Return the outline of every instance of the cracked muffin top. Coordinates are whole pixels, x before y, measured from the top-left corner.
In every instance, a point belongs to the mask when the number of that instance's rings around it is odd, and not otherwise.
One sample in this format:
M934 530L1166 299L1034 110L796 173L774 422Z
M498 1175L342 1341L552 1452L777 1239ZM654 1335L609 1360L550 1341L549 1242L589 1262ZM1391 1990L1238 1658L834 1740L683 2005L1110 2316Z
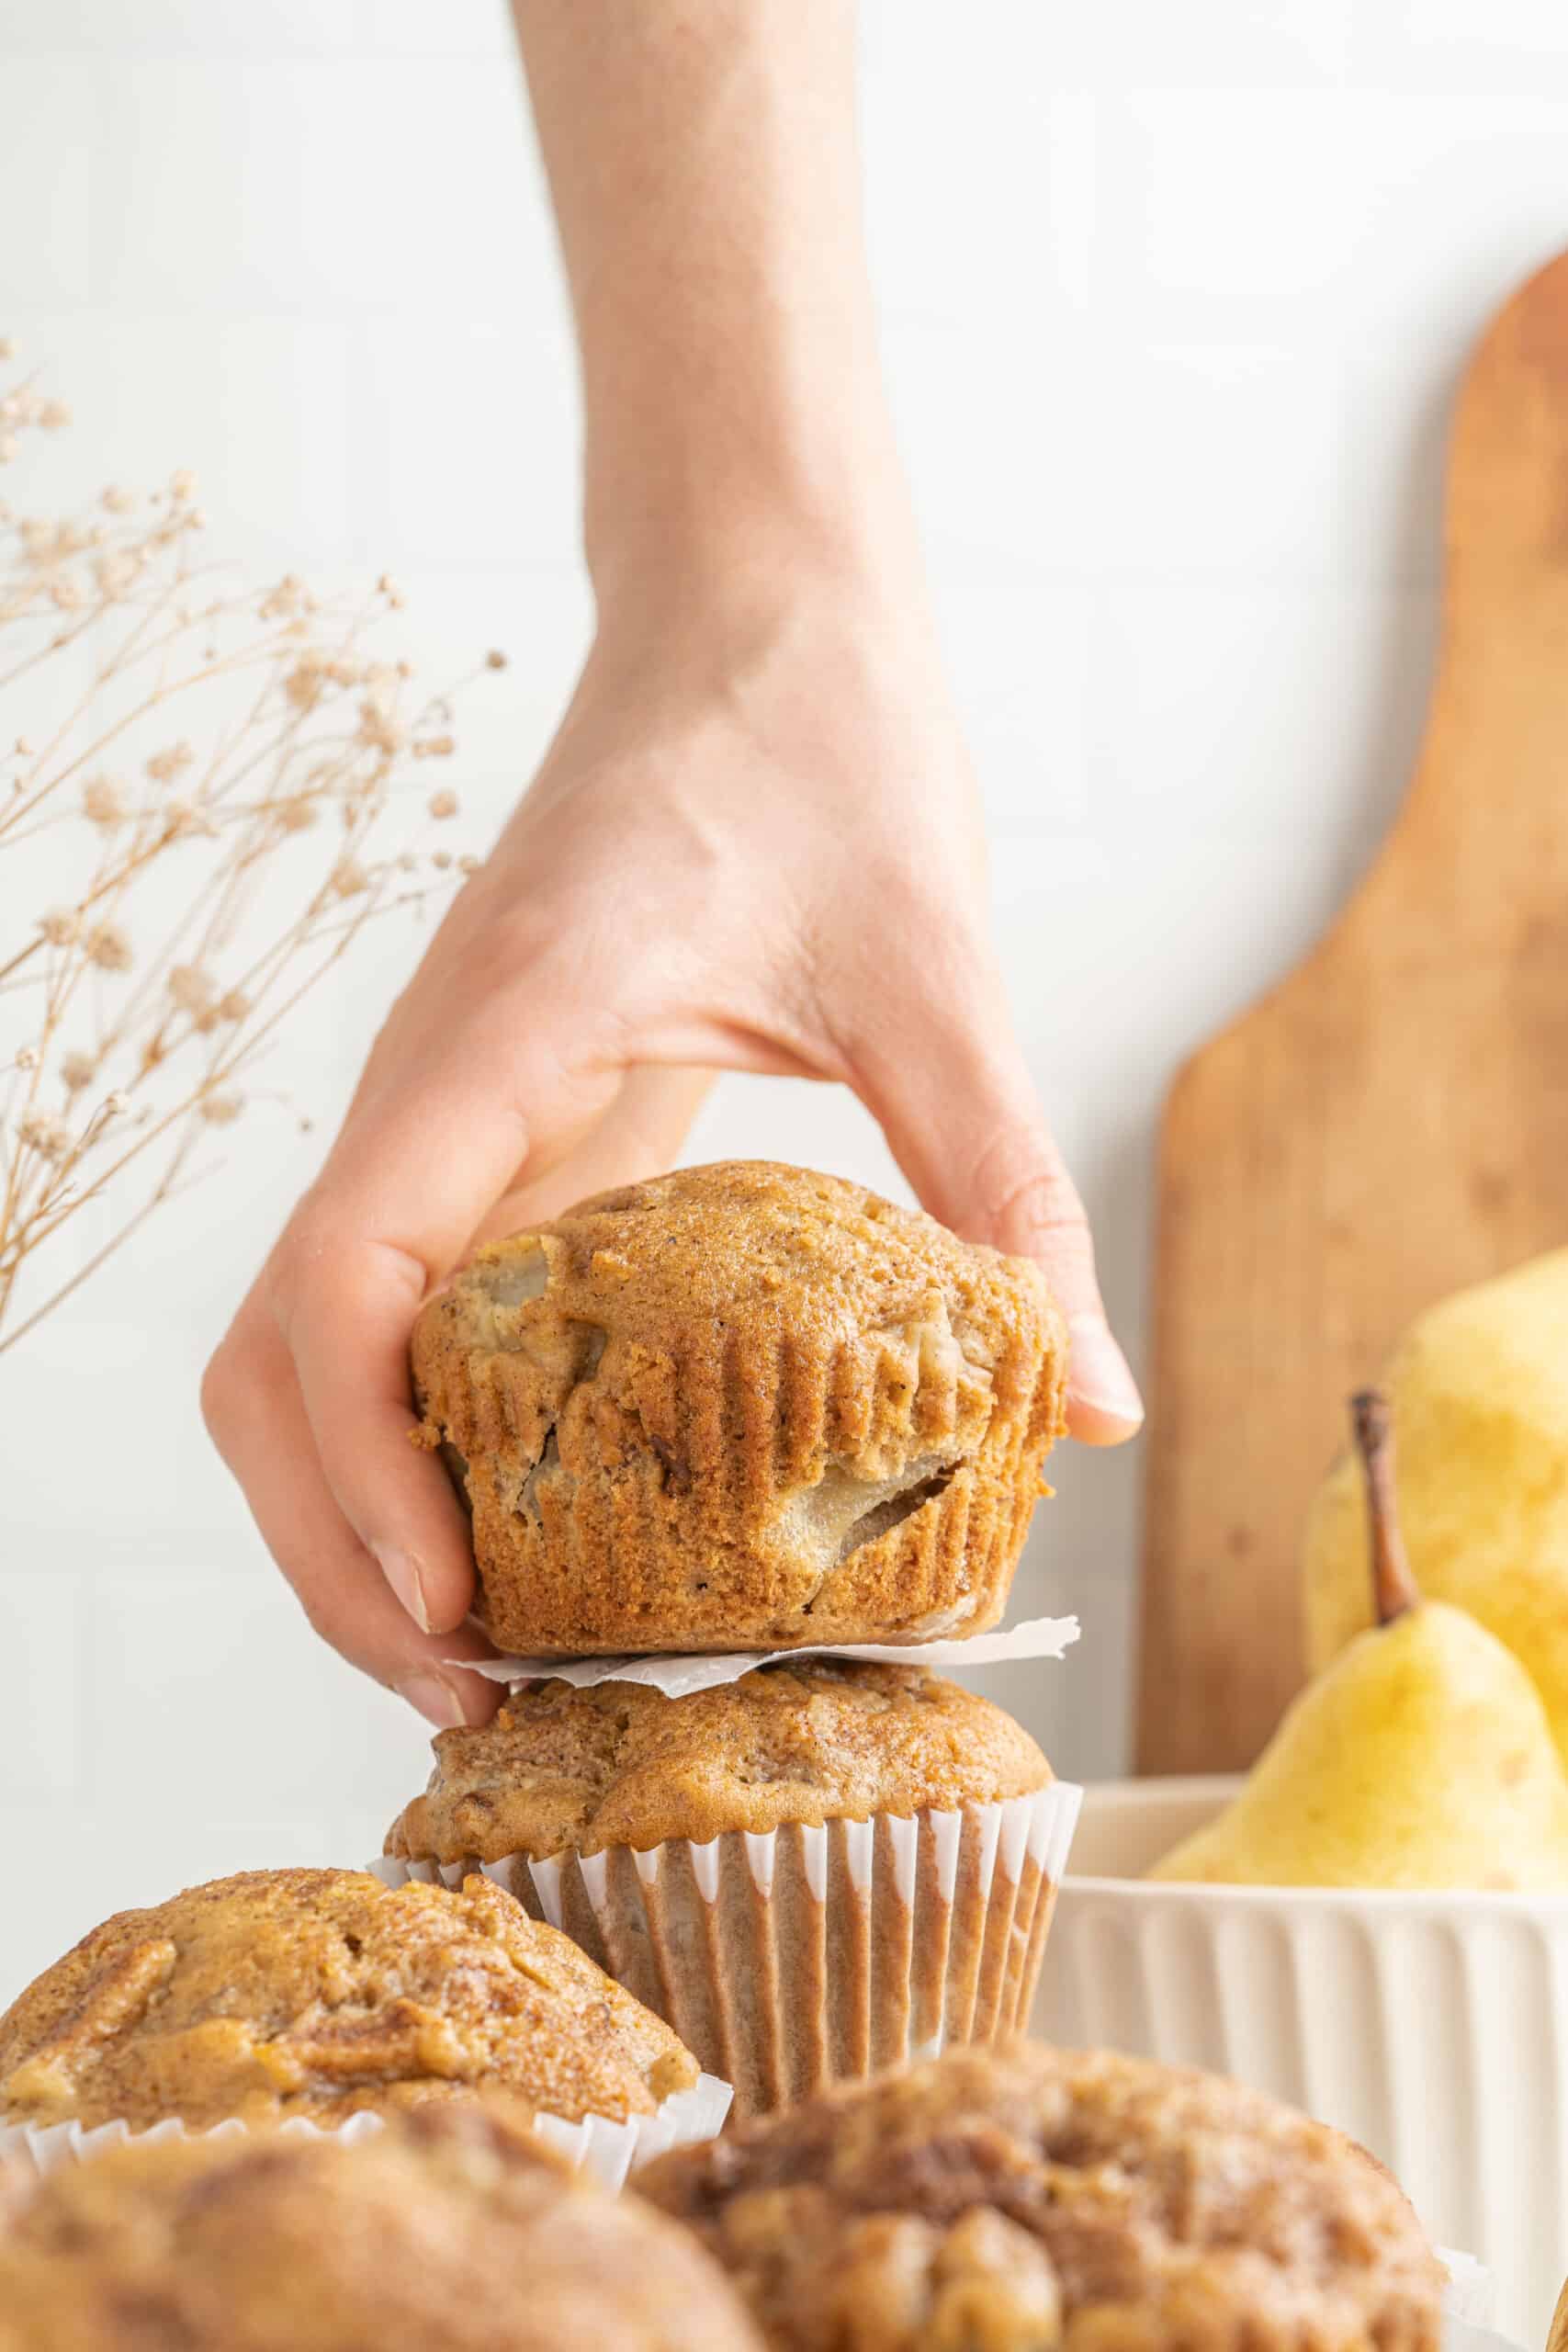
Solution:
M563 1934L530 1917L504 1890L476 1875L458 1891L413 1883L390 1891L369 1872L304 1869L246 1873L190 1889L156 1907L113 1916L40 1976L0 2019L0 2120L46 2125L74 2119L88 2127L120 2119L136 2131L174 2116L198 2129L235 2117L252 2124L298 2116L332 2125L360 2110L391 2109L484 2086L507 2090L536 2109L574 2120L591 2112L624 2120L696 2082L697 2063L668 2027L605 1974Z
M422 1443L441 1452L470 1510L483 1622L500 1645L526 1656L780 1646L978 1633L998 1618L1063 1409L1066 1332L1036 1266L961 1240L931 1219L838 1179L763 1162L728 1162L678 1172L590 1200L556 1221L486 1247L420 1310L411 1345Z
M477 2098L422 2109L355 2144L273 2132L130 2143L57 2168L44 2180L19 2164L0 2174L0 2352L555 2352L563 2343L616 2346L616 2352L757 2352L757 2339L731 2289L687 2233L632 2199L614 2199L577 2178L514 2118Z
M957 2344L983 2344L988 2352L1104 2352L1111 2346L1296 2352L1304 2345L1363 2352L1437 2352L1442 2274L1409 2204L1386 2171L1338 2133L1230 2081L1104 2052L1068 2052L1018 2040L993 2051L964 2047L912 2071L844 2087L641 2168L634 2187L693 2228L735 2278L773 2352L817 2352L825 2345L874 2343L878 2352L945 2352Z
M1032 1738L998 1707L951 1681L915 1668L816 1658L750 1672L732 1682L671 1700L649 1686L612 1681L580 1690L558 1679L531 1683L513 1694L489 1725L438 1734L430 1788L403 1810L387 1839L389 1854L440 1862L493 1861L514 1852L541 1860L569 1848L591 1854L615 1845L644 1850L673 1838L703 1842L725 1831L769 1832L785 1825L962 1806L1029 1793L1049 1783L1052 1770Z

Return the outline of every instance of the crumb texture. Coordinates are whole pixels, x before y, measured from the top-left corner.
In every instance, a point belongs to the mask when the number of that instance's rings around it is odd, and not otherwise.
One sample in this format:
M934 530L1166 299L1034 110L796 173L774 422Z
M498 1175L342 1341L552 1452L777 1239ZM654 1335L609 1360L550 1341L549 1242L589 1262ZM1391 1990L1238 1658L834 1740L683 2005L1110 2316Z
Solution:
M815 1658L750 1673L731 1683L671 1700L644 1685L607 1682L582 1690L554 1679L515 1692L490 1725L439 1734L429 1791L407 1806L389 1835L388 1851L406 1859L494 1861L515 1852L540 1860L569 1849L592 1855L612 1846L646 1849L675 1838L702 1842L728 1831L769 1832L785 1826L981 1804L1031 1792L1049 1783L1051 1770L1033 1740L999 1708L952 1681L916 1668Z
M1437 2352L1442 2274L1409 2205L1389 2174L1342 2136L1232 2082L1104 2052L1066 2052L1017 2040L995 2051L958 2050L913 2071L840 2089L642 2168L636 2188L691 2226L736 2279L773 2352L875 2346L875 2352Z
M840 1180L766 1162L732 1162L678 1172L586 1202L558 1221L487 1247L420 1311L411 1348L423 1442L441 1452L468 1506L486 1626L501 1646L522 1655L754 1647L981 1632L999 1618L1051 1444L1062 1427L1066 1331L1036 1266L960 1240L933 1220Z
M366 1871L293 1870L243 1874L188 1890L157 1907L112 1917L37 1980L0 2019L0 2119L45 2125L74 2118L87 2127L120 2119L138 2131L173 2116L200 2129L234 2116L252 2124L299 2116L331 2124L364 2109L389 2109L485 2086L504 2088L536 2110L566 2117L644 2114L696 2079L697 2064L674 2034L557 1930L529 1917L508 1893L476 1875L457 1890L412 1883L392 1892Z
M39 2179L17 2166L0 2180L0 2352L555 2352L569 2343L627 2352L758 2352L757 2340L731 2290L688 2234L633 2199L614 2199L580 2182L514 2119L475 2099L419 2109L355 2145L274 2133L129 2144Z

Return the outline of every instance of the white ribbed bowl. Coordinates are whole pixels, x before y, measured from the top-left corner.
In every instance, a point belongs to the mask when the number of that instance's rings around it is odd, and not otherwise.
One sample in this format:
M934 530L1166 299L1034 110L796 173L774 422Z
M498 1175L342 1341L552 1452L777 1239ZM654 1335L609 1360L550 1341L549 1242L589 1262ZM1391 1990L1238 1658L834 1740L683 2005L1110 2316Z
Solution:
M1237 1782L1216 1779L1107 1782L1089 1788L1048 1946L1036 2021L1043 2035L1070 2046L1097 2044L1228 2073L1342 2128L1386 2162L1406 2188L1435 2240L1475 2254L1495 2276L1498 2326L1528 2346L1541 2344L1568 2266L1568 1897L1218 1887L1144 1883L1138 1875L1229 1799Z

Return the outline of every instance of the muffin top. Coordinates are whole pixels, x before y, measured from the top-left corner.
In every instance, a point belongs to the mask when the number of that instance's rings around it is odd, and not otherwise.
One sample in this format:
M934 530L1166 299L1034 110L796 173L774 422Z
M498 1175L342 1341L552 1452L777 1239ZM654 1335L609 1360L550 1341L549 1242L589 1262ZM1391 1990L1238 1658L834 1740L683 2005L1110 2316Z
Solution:
M488 1726L443 1732L434 1742L437 1761L426 1795L412 1800L390 1829L389 1853L434 1861L494 1860L516 1851L539 1860L569 1848L591 1854L613 1845L645 1849L673 1838L703 1842L724 1831L769 1832L784 1825L955 1807L1032 1792L1051 1781L1051 1769L1032 1737L1002 1710L949 1680L913 1667L815 1658L751 1671L735 1681L672 1699L646 1685L612 1681L580 1690L558 1679L530 1683L513 1695Z
M357 2143L274 2132L130 2143L39 2177L19 2164L0 2178L0 2352L556 2352L560 2344L611 2345L624 2352L756 2352L756 2338L730 2288L688 2235L633 2199L614 2199L578 2179L516 2120L476 2098L416 2110Z
M1065 2052L1018 2040L996 2049L961 2048L910 2072L849 2086L642 2168L635 2186L660 2207L690 2223L735 2278L775 2352L874 2340L881 2352L937 2352L963 2341L1002 2352L1134 2346L1298 2347L1305 2343L1428 2352L1438 2344L1441 2272L1409 2205L1389 2174L1339 2134L1230 2081L1104 2052Z
M509 1894L477 1875L459 1891L412 1883L391 1891L368 1872L302 1869L245 1873L188 1890L161 1905L112 1917L39 1977L0 2019L0 2120L46 2125L73 2118L87 2127L119 2119L137 2131L171 2116L202 2128L233 2116L251 2123L298 2116L331 2124L364 2109L385 2109L485 2085L506 2089L536 2109L566 2118L642 2114L696 2080L696 2062L668 2027L606 1975L564 1935L528 1917Z
M455 1299L490 1329L490 1345L505 1345L511 1316L536 1334L554 1324L568 1339L574 1323L612 1334L627 1346L666 1351L679 1333L720 1318L731 1335L756 1320L838 1341L885 1323L940 1291L963 1323L977 1365L993 1354L998 1329L1054 1317L1043 1277L1033 1264L961 1239L925 1213L889 1203L864 1187L836 1177L766 1161L726 1161L679 1170L590 1198L550 1223L484 1246L423 1312L438 1318Z

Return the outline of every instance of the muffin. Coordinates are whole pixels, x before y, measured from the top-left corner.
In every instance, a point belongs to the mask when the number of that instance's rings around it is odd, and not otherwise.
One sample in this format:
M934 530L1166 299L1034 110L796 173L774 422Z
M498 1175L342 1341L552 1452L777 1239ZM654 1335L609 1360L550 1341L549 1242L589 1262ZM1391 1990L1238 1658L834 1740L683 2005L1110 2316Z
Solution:
M944 2352L973 2344L991 2352L1437 2352L1443 2274L1406 2200L1389 2174L1339 2134L1228 2080L1103 2052L1066 2052L1016 2040L995 2051L958 2050L918 2070L841 2089L643 2168L633 2184L649 2200L692 2227L735 2278L773 2352L875 2346L877 2352Z
M478 1876L457 1888L412 1884L392 1892L370 1872L286 1869L243 1874L188 1890L159 1906L112 1917L39 1977L0 2019L0 2122L40 2132L62 2123L139 2132L172 2118L197 2131L233 2119L249 2126L299 2119L325 2127L484 2086L504 2089L542 2115L573 2125L592 2117L624 2124L655 2117L666 2100L696 2086L697 2063L668 2027L609 1978L568 1938L531 1917L502 1889Z
M758 2352L758 2340L730 2286L688 2235L641 2202L591 2189L517 2121L472 2098L419 2109L359 2144L273 2133L134 2142L42 2180L16 2167L0 2188L0 2352L554 2352L566 2342L630 2352Z
M1039 1747L1004 1711L949 1680L914 1668L811 1657L769 1667L680 1698L620 1680L578 1689L553 1678L519 1688L490 1725L439 1734L430 1788L403 1811L387 1840L395 1868L455 1882L478 1866L506 1885L530 1912L561 1925L594 1960L672 2025L709 2070L734 2084L739 2111L750 2113L953 2041L985 2041L1027 2019L1080 1792L1056 1783Z
M420 1310L411 1346L422 1443L441 1451L469 1510L484 1626L501 1649L527 1656L740 1650L975 1634L1000 1618L1051 1443L1063 1426L1066 1329L1036 1266L960 1240L933 1221L841 1180L767 1163L736 1162L688 1170L589 1200L558 1220L486 1247Z

